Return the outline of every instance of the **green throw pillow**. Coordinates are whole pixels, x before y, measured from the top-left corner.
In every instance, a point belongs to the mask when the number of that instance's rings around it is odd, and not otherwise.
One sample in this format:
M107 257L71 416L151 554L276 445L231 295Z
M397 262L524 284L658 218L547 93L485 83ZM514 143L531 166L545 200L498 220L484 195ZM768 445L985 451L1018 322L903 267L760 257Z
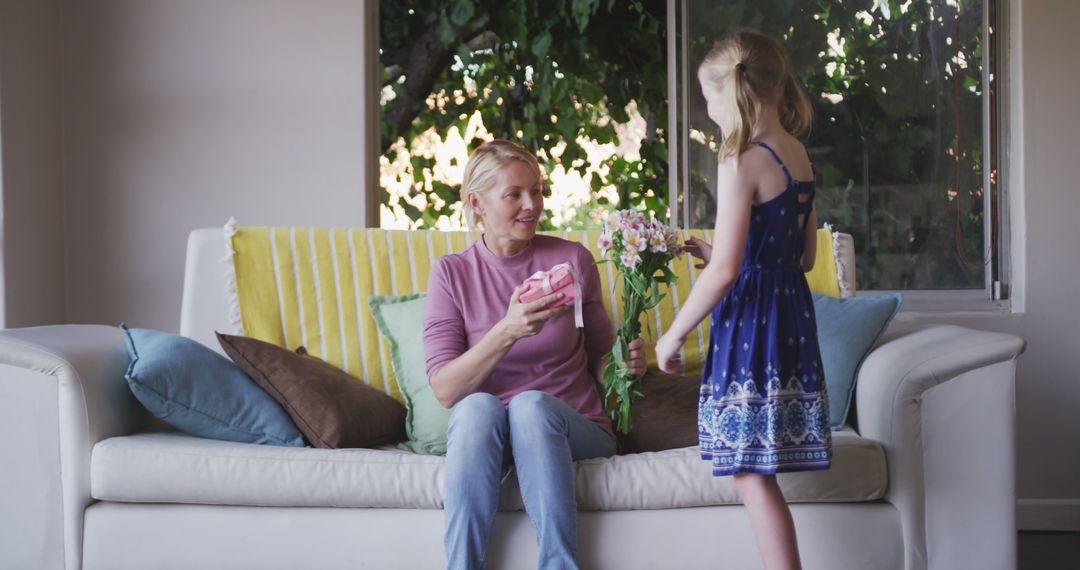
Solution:
M425 367L423 339L423 321L426 293L398 296L371 296L368 302L380 333L390 342L393 369L407 408L406 427L407 440L398 447L417 453L433 455L445 455L447 430L451 411L443 407L435 398L428 382Z

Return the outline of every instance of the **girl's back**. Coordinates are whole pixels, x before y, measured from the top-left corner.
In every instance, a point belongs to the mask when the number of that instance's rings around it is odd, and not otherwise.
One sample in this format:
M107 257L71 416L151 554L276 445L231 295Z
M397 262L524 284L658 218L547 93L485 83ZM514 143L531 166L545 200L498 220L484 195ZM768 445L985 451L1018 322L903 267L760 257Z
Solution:
M742 267L782 267L807 271L813 266L816 222L813 213L813 200L815 192L813 171L802 144L791 136L784 133L778 136L765 137L752 143L750 148L740 156L739 170L755 184L754 195ZM784 156L795 157L789 162Z
M753 170L758 180L758 189L755 195L755 204L759 204L773 198L782 193L787 180L782 169L778 167L777 162L763 149L759 147L750 149L740 157L740 164ZM814 176L812 166L804 146L798 139L786 132L779 132L758 138L757 141L763 143L773 150L795 180L813 180Z

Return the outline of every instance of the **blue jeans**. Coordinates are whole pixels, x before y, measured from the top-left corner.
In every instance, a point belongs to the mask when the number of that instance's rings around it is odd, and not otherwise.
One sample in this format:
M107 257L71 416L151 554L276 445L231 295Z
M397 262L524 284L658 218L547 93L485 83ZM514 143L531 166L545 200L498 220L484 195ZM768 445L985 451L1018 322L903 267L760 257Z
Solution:
M517 472L524 505L537 532L539 551L539 569L577 568L577 511L572 464L574 460L613 455L616 451L615 441L610 434L555 397L541 391L527 391L515 396L506 407L493 394L473 393L456 404L449 422L445 475L444 507L446 520L445 545L449 569L483 569L492 522L498 509L502 468L511 458Z

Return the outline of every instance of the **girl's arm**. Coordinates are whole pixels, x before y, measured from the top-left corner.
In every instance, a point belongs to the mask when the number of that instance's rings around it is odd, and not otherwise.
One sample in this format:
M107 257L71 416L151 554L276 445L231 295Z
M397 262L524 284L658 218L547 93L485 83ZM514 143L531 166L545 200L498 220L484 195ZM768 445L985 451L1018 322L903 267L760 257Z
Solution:
M686 336L707 316L727 292L738 277L747 236L755 185L746 173L749 169L738 170L734 157L722 161L718 167L717 213L712 255L673 322L657 344L657 357L660 368L667 372L677 371L675 358ZM744 167L748 161L744 159Z

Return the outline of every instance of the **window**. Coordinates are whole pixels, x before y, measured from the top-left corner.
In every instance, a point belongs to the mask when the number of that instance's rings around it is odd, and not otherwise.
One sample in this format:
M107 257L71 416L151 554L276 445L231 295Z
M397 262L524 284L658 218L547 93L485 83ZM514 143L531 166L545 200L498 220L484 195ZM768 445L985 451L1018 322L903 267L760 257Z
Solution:
M469 149L493 136L517 140L536 151L547 170L551 191L544 228L590 228L606 209L631 205L682 227L709 227L714 215L716 140L694 72L702 56L723 33L742 27L753 27L782 39L815 107L815 124L806 144L818 171L818 218L855 237L859 290L906 290L910 299L981 301L1007 297L1007 201L1003 199L1000 119L999 0L763 0L752 2L729 0L504 0L500 2L418 0L380 3L380 59L382 66L381 226L385 227L463 229L457 186Z
M784 40L796 74L812 99L816 120L806 146L818 171L818 219L854 236L857 255L857 277L859 289L906 290L952 290L972 298L994 298L995 284L1002 282L1002 207L999 165L1000 143L996 88L996 2L992 0L933 0L924 2L887 0L719 2L708 0L678 0L675 9L680 125L678 180L676 201L680 226L711 226L715 205L716 140L696 78L696 67L717 37L741 27L752 27Z

